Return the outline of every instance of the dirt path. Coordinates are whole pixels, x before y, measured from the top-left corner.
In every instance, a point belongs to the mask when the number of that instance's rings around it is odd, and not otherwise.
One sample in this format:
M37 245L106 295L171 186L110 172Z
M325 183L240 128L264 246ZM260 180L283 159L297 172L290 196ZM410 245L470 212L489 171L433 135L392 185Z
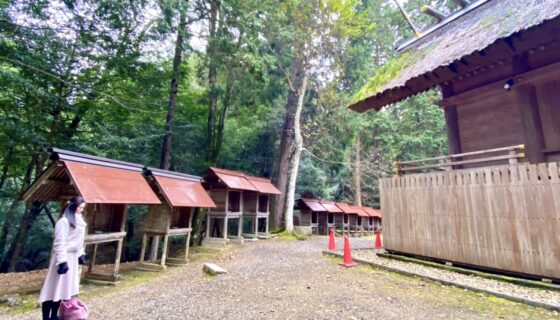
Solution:
M308 241L293 241L271 240L248 244L213 260L228 270L228 274L215 277L206 277L202 272L202 263L195 263L179 268L172 269L164 275L145 283L126 288L114 288L108 294L88 296L86 301L91 310L91 319L559 319L558 314L479 294L374 269L364 266L346 269L336 264L337 260L321 257L321 251L327 247L327 238L315 238ZM39 310L24 314L1 319L40 319ZM352 239L354 248L371 244L371 240Z

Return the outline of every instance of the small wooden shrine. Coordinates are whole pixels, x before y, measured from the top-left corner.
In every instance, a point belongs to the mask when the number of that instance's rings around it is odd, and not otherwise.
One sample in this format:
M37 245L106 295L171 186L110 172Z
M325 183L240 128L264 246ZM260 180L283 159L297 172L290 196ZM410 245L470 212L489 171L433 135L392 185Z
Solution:
M369 218L369 214L368 214L359 206L355 206L353 205L349 207L351 208L353 212L354 213L350 215L350 230L357 235L362 235L360 234L366 233L365 232L367 228L367 219Z
M337 230L342 230L342 232L349 232L350 230L350 215L353 215L354 213L350 206L346 203L336 202L336 206L343 212L342 217L342 225L340 229L340 225L338 223L336 224Z
M59 202L61 207L71 198L78 195L84 198L87 204L83 214L88 225L85 240L85 245L93 245L93 250L85 277L90 279L114 282L120 280L119 267L124 238L126 234L125 229L128 205L133 204L155 205L161 203L146 181L142 174L143 166L131 163L104 158L58 149L51 149L51 156L52 162L48 167L27 190L23 197L25 201L31 201L48 202L55 201ZM116 241L116 246L113 272L109 274L99 272L95 270L97 250L99 245Z
M300 226L310 226L312 234L325 234L325 232L328 232L327 225L327 214L328 210L320 203L318 199L299 198L295 204L295 208L300 211Z
M329 228L334 228L335 230L339 229L342 230L343 219L343 211L337 206L336 206L335 202L326 200L320 200L320 204L327 210L327 232L331 229ZM340 226L340 228L337 228L337 226Z
M246 211L252 226L252 232L245 234L253 239L256 230L257 237L267 237L269 209L268 204L270 195L281 194L268 179L248 176L243 173L239 172L211 167L203 178L203 185L216 205L216 208L212 208L208 211L206 223L206 233L202 244L212 246L226 245L230 242L243 243L243 218ZM260 228L264 231L259 234L259 220L261 221Z
M270 180L265 178L245 175L245 178L254 186L257 191L255 192L247 190L243 192L243 215L242 217L243 225L247 227L242 234L245 239L250 239L254 240L259 239L265 239L270 237L268 228L270 211L269 211L271 195L280 195L281 193L271 182Z
M369 214L369 216L367 224L367 228L368 232L372 233L378 230L380 230L381 226L381 218L382 220L381 210L372 208L370 207L363 207L364 211Z
M186 174L153 168L144 168L145 175L152 189L159 197L162 204L150 207L144 228L142 246L140 258L140 268L159 269L165 269L166 264L175 265L188 262L189 244L191 236L193 215L196 208L215 208L216 206L202 186L200 177ZM159 264L145 262L145 255L149 237L153 238L160 235L163 240L163 247ZM184 257L181 253L178 257L169 257L169 244L170 237L184 237Z

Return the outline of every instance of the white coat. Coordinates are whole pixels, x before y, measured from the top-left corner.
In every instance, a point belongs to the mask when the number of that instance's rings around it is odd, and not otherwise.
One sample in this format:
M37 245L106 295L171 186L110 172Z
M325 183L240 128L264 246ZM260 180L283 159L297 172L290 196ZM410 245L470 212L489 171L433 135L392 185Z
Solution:
M51 300L54 301L67 300L74 296L79 294L79 283L80 279L78 259L84 252L84 239L87 225L81 214L76 214L76 228L70 227L68 219L65 216L56 223L53 246L49 267L45 281L40 293L39 301L42 302ZM67 262L69 269L67 273L60 275L57 273L58 265L64 262Z

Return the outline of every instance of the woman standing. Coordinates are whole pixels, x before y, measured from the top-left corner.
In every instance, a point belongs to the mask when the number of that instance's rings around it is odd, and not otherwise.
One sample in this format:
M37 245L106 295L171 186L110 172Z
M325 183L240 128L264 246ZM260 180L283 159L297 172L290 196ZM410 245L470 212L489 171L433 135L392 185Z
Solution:
M53 247L49 267L46 278L39 297L42 307L43 320L59 320L57 315L61 300L67 300L79 294L79 283L80 277L78 264L86 264L86 259L84 252L84 240L86 227L86 223L82 216L82 213L86 204L82 197L77 196L72 198L64 207L61 212L61 217L56 224L55 229Z

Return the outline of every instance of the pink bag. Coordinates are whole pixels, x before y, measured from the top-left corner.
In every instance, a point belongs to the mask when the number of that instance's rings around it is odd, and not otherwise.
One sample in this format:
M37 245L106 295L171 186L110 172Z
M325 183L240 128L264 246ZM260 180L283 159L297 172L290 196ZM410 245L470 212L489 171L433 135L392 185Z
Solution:
M60 307L61 317L62 320L86 320L89 315L89 311L85 303L75 297L74 297L69 300L63 300Z

